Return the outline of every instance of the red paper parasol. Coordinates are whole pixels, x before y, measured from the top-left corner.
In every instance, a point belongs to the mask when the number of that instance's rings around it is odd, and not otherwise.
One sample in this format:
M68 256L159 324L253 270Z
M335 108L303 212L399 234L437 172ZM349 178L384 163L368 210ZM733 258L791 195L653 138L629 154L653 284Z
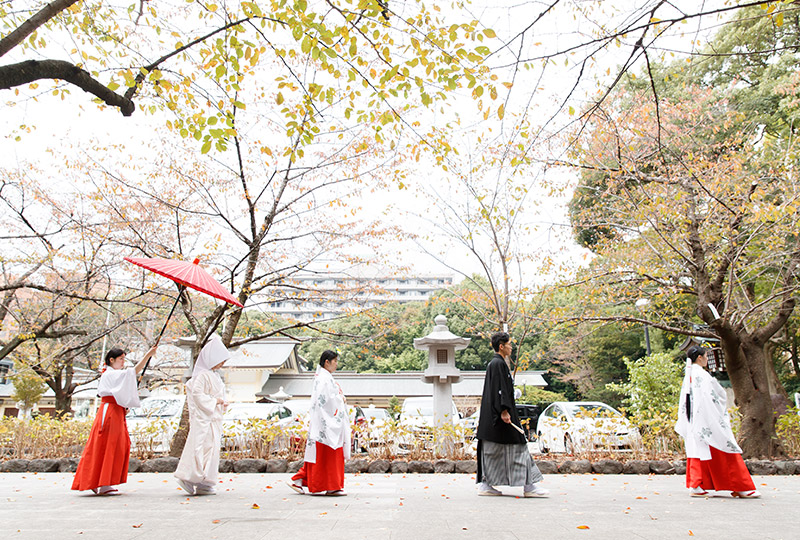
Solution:
M196 257L193 262L159 258L135 257L127 257L123 259L169 279L179 285L179 293L163 327L156 341L158 344L165 331L168 323L180 299L184 288L188 287L208 295L239 307L244 307L236 298L223 288L221 284L199 266L199 261ZM139 382L143 378L149 364L149 359L140 375Z
M239 307L243 307L241 303L227 291L210 275L200 266L197 258L192 262L159 258L133 257L125 257L125 260L165 277L180 285L194 289L208 295Z

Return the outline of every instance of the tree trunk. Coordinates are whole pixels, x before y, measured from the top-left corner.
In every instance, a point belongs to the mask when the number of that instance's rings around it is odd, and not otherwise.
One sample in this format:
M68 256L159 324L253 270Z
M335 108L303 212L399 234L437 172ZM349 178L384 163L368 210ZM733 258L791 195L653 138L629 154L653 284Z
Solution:
M71 413L71 405L72 393L67 391L66 389L60 389L55 392L55 407L57 416L62 417Z
M742 418L741 427L738 434L738 440L743 452L743 457L748 458L777 457L785 455L782 445L776 438L774 409L769 391L769 384L766 366L767 358L763 346L754 342L747 336L737 335L732 329L728 328L722 332L722 343L725 351L729 374L734 392L736 404L739 408Z
M765 366L772 406L776 418L786 413L791 405L790 399L786 390L782 384L775 368L775 363L773 357L775 348L771 343L767 343L764 347L764 354Z

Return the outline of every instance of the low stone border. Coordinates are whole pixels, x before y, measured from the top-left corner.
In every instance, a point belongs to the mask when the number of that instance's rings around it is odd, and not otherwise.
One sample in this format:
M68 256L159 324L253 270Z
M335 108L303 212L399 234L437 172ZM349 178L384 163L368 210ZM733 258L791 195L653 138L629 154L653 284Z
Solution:
M684 475L686 470L685 460L670 461L666 460L633 460L623 461L608 459L592 461L586 459L560 460L534 460L543 474L635 474ZM444 459L432 461L416 461L355 458L345 462L345 472L354 473L404 474L409 473L434 474L475 474L477 467L476 460L457 461ZM258 459L246 458L237 460L221 459L219 469L223 473L295 473L302 467L302 460L290 461L283 459ZM79 460L75 458L55 459L12 459L0 463L0 472L19 473L75 472ZM748 469L752 475L800 475L800 461L794 460L771 461L767 460L745 460ZM134 458L129 459L129 472L143 472L172 473L177 469L178 457L160 457L144 461Z

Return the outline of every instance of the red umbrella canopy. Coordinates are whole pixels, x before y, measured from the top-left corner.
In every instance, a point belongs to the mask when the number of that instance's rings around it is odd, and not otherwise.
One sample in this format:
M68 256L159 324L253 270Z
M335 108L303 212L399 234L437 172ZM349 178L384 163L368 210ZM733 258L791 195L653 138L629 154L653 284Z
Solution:
M193 289L236 306L243 307L241 303L227 291L210 275L200 266L197 258L192 262L169 259L140 257L124 257L125 260L165 277L179 284Z

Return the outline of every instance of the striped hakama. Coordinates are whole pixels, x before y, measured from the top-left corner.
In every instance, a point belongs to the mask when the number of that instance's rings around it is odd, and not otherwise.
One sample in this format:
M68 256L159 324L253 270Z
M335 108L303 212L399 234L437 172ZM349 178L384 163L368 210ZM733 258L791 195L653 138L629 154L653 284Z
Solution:
M491 486L528 486L543 480L543 475L533 461L526 444L505 444L479 439L478 450L479 469L482 477L475 479L479 483L484 482Z

